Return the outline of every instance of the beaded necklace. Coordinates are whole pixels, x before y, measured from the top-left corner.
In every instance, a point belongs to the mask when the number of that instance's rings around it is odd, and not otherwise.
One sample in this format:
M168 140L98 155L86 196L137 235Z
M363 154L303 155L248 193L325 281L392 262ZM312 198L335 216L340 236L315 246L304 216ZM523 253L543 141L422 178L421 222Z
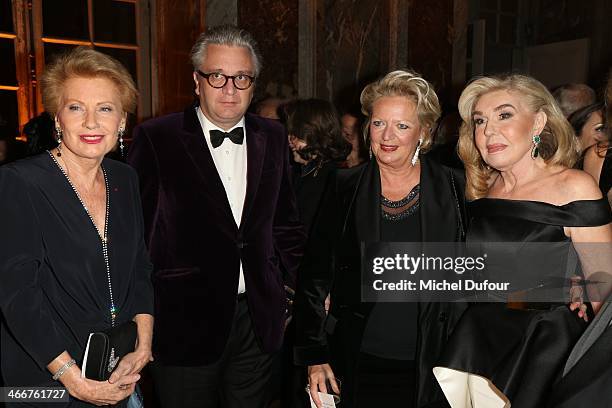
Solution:
M107 240L108 226L109 208L110 198L108 182L106 171L102 165L101 167L104 178L106 194L106 206L103 235L101 234L79 193L67 174L50 151L47 151L53 161L57 166L69 184L86 213L89 218L101 241L102 251L105 263L110 300L110 307L111 327L115 327L115 321L118 309L115 307L111 281L110 269L108 253L108 244Z

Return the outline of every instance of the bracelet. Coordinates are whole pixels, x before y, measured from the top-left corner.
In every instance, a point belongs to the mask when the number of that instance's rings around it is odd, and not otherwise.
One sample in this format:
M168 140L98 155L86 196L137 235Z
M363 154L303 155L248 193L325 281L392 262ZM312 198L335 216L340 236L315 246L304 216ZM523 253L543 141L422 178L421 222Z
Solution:
M76 364L76 360L72 359L66 363L60 368L57 371L53 376L52 379L56 381L71 367Z

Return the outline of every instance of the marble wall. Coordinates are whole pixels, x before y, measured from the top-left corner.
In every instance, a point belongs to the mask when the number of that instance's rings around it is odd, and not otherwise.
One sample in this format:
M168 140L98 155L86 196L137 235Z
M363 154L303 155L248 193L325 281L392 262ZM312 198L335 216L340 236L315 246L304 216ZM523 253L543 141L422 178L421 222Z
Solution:
M263 70L257 81L255 100L268 96L273 96L285 99L297 97L298 91L298 0L238 0L238 11L237 18L239 26L251 32L258 42L263 58Z
M433 84L443 104L448 104L447 99L452 99L453 65L453 46L456 40L455 36L461 34L462 28L454 26L454 0L437 0L423 1L411 0L409 8L408 31L408 66L420 73Z
M190 1L176 0L156 0L153 11L154 33L152 44L152 80L153 117L172 112L181 111L195 100L194 85L192 77L193 70L189 56L192 45L204 28L204 19L206 12L204 4L205 0Z
M445 93L451 86L453 71L453 48L455 39L453 28L454 6L456 2L467 3L459 0L383 0L379 1L359 0L238 0L238 24L252 32L260 44L264 58L264 70L258 83L257 96L271 95L285 98L295 96L313 96L330 100L340 107L357 104L360 91L369 82L392 69L412 67L429 79ZM312 53L299 54L299 50L312 46ZM305 10L311 14L305 18L304 14ZM306 64L310 70L303 69Z
M589 67L588 78L590 85L598 89L603 88L607 74L612 67L612 54L609 43L612 38L612 25L610 21L612 17L612 2L608 0L534 0L527 3L523 11L525 24L525 45L537 45L585 38L589 39Z
M317 4L316 23L316 61L315 90L317 96L332 101L341 106L349 105L357 101L361 90L365 85L387 70L388 62L385 57L388 53L388 43L385 31L386 10L385 1L347 0L319 0Z
M225 24L237 24L238 18L238 0L206 0L206 18L207 26L213 26Z

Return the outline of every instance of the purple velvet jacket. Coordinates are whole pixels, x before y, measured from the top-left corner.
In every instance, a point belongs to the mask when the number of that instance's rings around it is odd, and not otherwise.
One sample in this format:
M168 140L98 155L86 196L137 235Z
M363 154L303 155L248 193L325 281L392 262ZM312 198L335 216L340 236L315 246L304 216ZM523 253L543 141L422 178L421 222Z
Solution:
M245 117L247 152L247 188L241 224L236 226L220 177L217 172L196 114L195 107L191 106L183 112L168 115L147 121L136 128L128 159L139 175L145 223L145 237L154 267L153 278L155 293L155 321L153 350L156 358L168 365L193 366L211 364L219 359L228 340L236 302L239 274L239 262L242 262L248 301L255 332L264 352L278 351L282 342L286 307L285 284L294 288L295 274L302 252L305 236L298 217L294 194L291 188L287 139L283 128L275 122L249 114Z

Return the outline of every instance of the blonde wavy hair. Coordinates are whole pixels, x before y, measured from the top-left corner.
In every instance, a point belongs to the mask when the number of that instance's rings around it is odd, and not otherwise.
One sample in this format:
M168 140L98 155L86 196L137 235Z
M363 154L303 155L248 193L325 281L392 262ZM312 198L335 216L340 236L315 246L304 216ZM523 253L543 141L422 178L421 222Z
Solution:
M410 70L397 70L389 73L380 79L366 86L361 93L360 100L363 114L366 115L367 119L364 125L364 137L369 143L369 127L371 119L372 109L373 104L381 97L399 96L408 98L416 104L417 117L421 126L427 128L420 148L422 153L430 149L433 142L433 133L434 125L441 115L441 110L438 98L431 84L417 73Z
M106 78L115 84L121 103L121 107L124 112L134 113L136 109L138 94L136 86L130 74L122 64L112 57L87 47L80 46L68 52L61 55L45 68L44 72L40 79L42 101L46 111L53 117L57 114L58 109L66 81L74 77L95 78Z
M466 197L471 200L486 196L489 187L488 180L496 170L489 168L483 160L475 144L474 135L475 128L472 116L476 104L481 96L494 91L503 90L520 94L521 98L531 111L535 113L542 111L547 115L547 121L540 137L539 153L547 165L561 165L567 167L572 167L578 158L579 147L571 126L564 116L556 101L544 85L532 77L516 74L501 76L481 77L469 83L460 96L458 107L463 121L459 134L458 152L464 164L466 173Z

